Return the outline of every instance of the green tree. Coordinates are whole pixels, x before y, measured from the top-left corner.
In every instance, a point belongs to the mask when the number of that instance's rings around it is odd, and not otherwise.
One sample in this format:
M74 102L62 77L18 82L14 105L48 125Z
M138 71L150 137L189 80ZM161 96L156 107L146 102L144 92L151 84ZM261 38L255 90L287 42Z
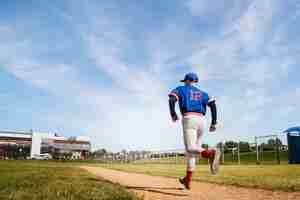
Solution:
M249 152L250 150L250 144L248 142L244 142L242 140L239 144L240 148L240 152Z
M232 141L226 141L224 145L224 151L225 153L230 152L231 152L232 149L237 147L237 144L239 143Z

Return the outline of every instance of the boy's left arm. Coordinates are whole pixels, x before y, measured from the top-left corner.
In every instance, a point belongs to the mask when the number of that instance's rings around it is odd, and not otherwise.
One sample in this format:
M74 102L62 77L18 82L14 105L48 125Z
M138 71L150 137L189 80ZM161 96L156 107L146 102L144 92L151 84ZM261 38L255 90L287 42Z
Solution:
M211 125L209 131L212 132L216 131L217 119L217 109L216 102L215 98L210 98L208 102L208 106L210 107L212 119Z

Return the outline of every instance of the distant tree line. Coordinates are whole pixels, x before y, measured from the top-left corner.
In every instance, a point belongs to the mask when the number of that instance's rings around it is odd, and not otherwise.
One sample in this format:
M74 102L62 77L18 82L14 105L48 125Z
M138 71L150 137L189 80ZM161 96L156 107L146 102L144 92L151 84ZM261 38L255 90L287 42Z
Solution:
M224 151L224 153L228 153L233 151L231 150L234 150L238 148L239 145L240 152L248 152L257 150L255 149L256 147L252 145L252 147L249 142L241 141L239 143L234 141L226 141L224 144L220 142L220 143L217 144L217 147L222 148ZM265 144L264 142L259 144L259 148L265 151L270 151L275 150L277 143L280 147L281 146L283 145L281 140L277 138L278 139L269 139Z

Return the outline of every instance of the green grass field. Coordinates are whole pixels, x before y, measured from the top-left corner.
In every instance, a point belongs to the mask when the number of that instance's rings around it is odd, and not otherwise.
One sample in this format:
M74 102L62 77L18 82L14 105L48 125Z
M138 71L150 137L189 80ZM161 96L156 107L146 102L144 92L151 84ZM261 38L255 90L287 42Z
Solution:
M300 191L300 166L282 165L226 165L222 166L221 171L217 176L210 175L208 170L208 166L202 165L196 167L197 168L194 176L194 180L220 184L241 186L245 187L249 187L267 189L271 190L292 191ZM100 165L106 167L112 169L130 172L135 172L161 176L172 177L179 177L184 176L185 170L185 165L181 165L155 164L112 164L108 165Z
M41 161L0 161L0 200L41 200L39 199L47 200L95 200L134 200L138 199L134 194L127 191L121 186L110 183L95 177L77 167L80 163L69 163Z

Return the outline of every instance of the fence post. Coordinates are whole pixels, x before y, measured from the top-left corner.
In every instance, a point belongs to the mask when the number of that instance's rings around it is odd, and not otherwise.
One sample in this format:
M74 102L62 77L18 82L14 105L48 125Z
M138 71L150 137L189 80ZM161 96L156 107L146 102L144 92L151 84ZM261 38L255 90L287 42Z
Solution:
M260 145L261 153L260 157L261 161L264 161L264 142Z
M159 153L159 160L158 162L160 165L161 161L161 156L162 156L160 152Z
M240 141L238 141L238 145L237 149L238 153L238 163L240 166Z
M225 164L225 152L224 143L226 142L222 142L221 144L222 156L222 163Z
M258 139L255 135L256 152L256 164L260 164L259 157L259 150L258 143Z
M280 164L280 158L279 145L279 140L277 136L276 139L276 144L275 142L276 146L276 154L277 164Z

